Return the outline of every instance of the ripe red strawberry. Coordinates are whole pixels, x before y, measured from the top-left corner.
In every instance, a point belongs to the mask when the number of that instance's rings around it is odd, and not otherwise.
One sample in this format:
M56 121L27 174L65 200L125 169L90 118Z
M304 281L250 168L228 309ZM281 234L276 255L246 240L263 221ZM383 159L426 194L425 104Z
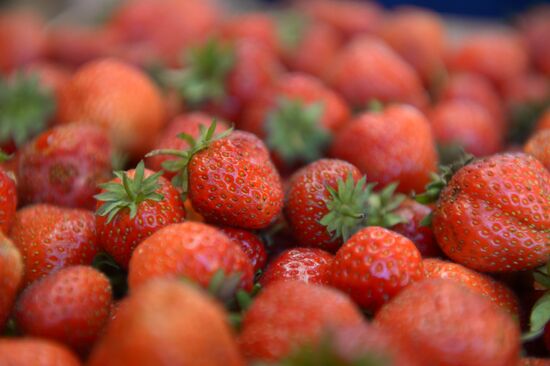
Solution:
M391 185L380 194L372 193L372 184L366 185L366 181L356 167L344 161L335 159L321 159L306 166L295 173L290 180L284 210L285 216L293 235L299 245L335 250L340 247L347 238L366 225L391 226L400 221L399 217L393 215L392 211L400 204L402 197L392 197L395 186Z
M23 292L16 305L15 316L19 327L27 335L52 339L67 345L78 352L83 353L90 349L97 339L109 319L112 297L110 284L107 277L91 267L83 266L72 266L60 270L34 283Z
M7 74L20 67L42 57L46 50L45 24L43 19L37 13L19 10L15 11L3 12L0 18L0 73Z
M520 39L512 32L500 31L485 32L477 33L463 40L462 44L458 48L454 50L450 60L450 67L454 70L465 71L480 74L488 78L497 85L521 74L527 70L528 64L528 56L525 48ZM506 60L506 62L499 62L495 63L494 60Z
M267 254L264 245L258 236L249 231L237 228L223 227L219 229L233 241L237 243L250 260L253 267L254 273L264 268L267 261Z
M2 279L0 282L0 330L2 330L11 312L18 291L22 282L24 272L23 261L20 253L10 240L0 232L0 278Z
M423 224L423 220L431 214L432 210L430 207L419 203L412 199L406 198L396 210L394 213L401 218L403 222L391 227L391 230L396 232L410 239L415 245L423 257L437 257L443 254L436 241L431 227Z
M379 33L382 39L416 70L427 85L436 82L444 74L445 33L443 21L436 13L421 9L404 7L393 12L384 18Z
M238 120L245 105L261 91L271 86L281 73L282 68L278 60L268 48L258 42L245 39L232 43L213 39L187 50L186 62L181 70L168 70L164 78L168 85L176 89L184 100L187 107L203 110L213 115L229 120Z
M521 15L518 26L522 34L523 41L525 42L529 51L531 61L540 71L547 75L550 75L550 41L548 37L550 33L550 23L548 20L550 16L550 7L546 4L541 4L538 6L533 7L526 13Z
M260 280L261 287L266 287L278 281L299 281L312 284L329 285L330 281L330 272L333 259L333 255L323 250L315 248L293 248L285 251L272 261L265 270Z
M472 269L484 272L510 272L531 269L546 262L550 253L548 244L550 223L550 172L543 167L541 163L531 156L520 153L509 153L496 155L478 160L462 168L448 180L447 186L442 190L433 214L432 226L438 242L442 249L452 260Z
M398 191L407 193L412 191L421 192L430 179L430 173L436 171L437 156L432 133L428 121L419 111L412 107L404 105L395 105L387 108L381 113L367 112L360 115L337 133L331 147L331 156L348 161L359 168L362 173L366 174L370 182L378 182L381 186L385 186L394 181L399 181Z
M65 124L85 121L104 127L110 132L115 148L127 153L134 157L140 157L151 148L155 138L162 128L165 122L165 108L159 91L143 72L126 63L113 59L98 59L80 67L61 91L58 103L58 123Z
M518 301L514 293L504 285L500 283L488 276L469 269L457 263L445 261L433 258L423 260L423 265L426 278L432 278L449 279L454 280L489 299L494 303L508 312L513 316L519 316L519 306Z
M338 291L327 287L299 282L277 282L268 287L257 297L248 311L245 315L239 341L242 354L250 361L278 361L289 355L297 347L318 342L327 330L342 327L355 326L363 323L362 315L350 299Z
M302 10L313 18L334 28L347 38L366 33L371 33L378 28L382 15L382 9L375 2L361 2L350 0L339 1L331 0L318 0L314 1L304 1L299 4L299 9Z
M502 136L499 131L499 127L493 119L490 113L480 105L474 102L463 100L451 100L437 104L429 114L432 130L437 143L444 149L451 146L460 146L468 153L478 156L484 156L493 154L502 150Z
M380 227L369 227L359 231L348 240L337 252L332 267L331 284L349 294L352 299L361 306L375 311L410 284L424 278L421 254L410 240L399 234Z
M99 250L97 243L95 226L93 213L85 210L64 208L43 204L29 206L18 211L10 235L15 245L21 252L25 266L24 286L59 269L77 264L89 265Z
M184 193L189 195L193 208L209 222L247 229L260 229L269 226L276 218L282 209L283 199L282 186L279 175L269 158L269 153L262 141L252 134L240 131L233 132L229 130L217 136L213 136L216 126L215 121L207 130L201 126L201 136L196 140L187 134L180 137L189 142L190 146L187 150L155 150L147 156L168 154L179 158L176 160L165 162L164 169L178 173L173 180L174 185L181 188Z
M534 134L526 143L524 147L524 152L533 156L539 160L543 164L546 169L550 171L550 129L545 129L547 130L542 130Z
M414 69L408 64L395 52L379 39L372 37L361 37L348 44L332 62L327 72L327 82L348 101L353 107L364 108L374 99L384 103L407 103L423 109L427 104L427 97L420 80Z
M97 201L96 226L99 245L122 267L127 269L134 249L145 239L160 229L170 224L182 222L185 217L185 211L179 192L170 182L161 176L162 172L155 173L144 168L144 163L140 162L136 169L125 172L115 172L116 178L108 183L101 185L102 193L96 196Z
M13 221L14 221L17 204L17 199L16 184L12 175L0 166L0 233L9 234Z
M507 80L501 87L503 98L508 107L517 108L522 106L539 105L545 106L550 97L550 86L547 78L545 75L532 73L526 73Z
M0 338L0 364L4 365L15 366L39 365L42 366L80 366L81 364L78 358L69 350L63 346L55 342L43 339L25 338Z
M488 300L451 280L431 279L412 284L377 313L375 323L390 329L397 329L399 336L412 345L417 355L423 357L425 365L468 366L486 365L491 366L516 366L519 359L520 337L519 327L510 315Z
M200 134L200 126L208 127L211 123L213 118L204 113L194 112L176 117L163 131L155 147L155 150L167 149L178 150L185 150L190 147L188 142L184 139L177 137L182 133L188 134L194 138L199 138ZM167 155L156 155L146 160L147 167L155 171L159 171L163 169L162 164L167 161L176 159ZM219 134L228 129L228 126L223 122L217 121L215 134ZM169 180L175 176L174 172L164 171L163 175Z
M99 341L88 362L88 366L107 366L130 365L138 366L155 365L165 365L244 366L245 364L240 355L227 320L227 315L221 307L209 297L195 288L174 280L156 280L133 291L130 296L121 302L116 319L112 320L106 329L104 337Z
M130 262L128 278L130 289L134 289L155 278L162 277L185 277L207 288L216 272L221 271L227 276L240 275L240 287L248 290L252 289L253 269L251 262L238 244L233 241L216 228L205 224L193 222L186 222L179 224L172 224L158 231L141 243L136 249Z
M297 13L291 13L282 18L277 27L280 52L283 62L287 65L290 70L306 73L324 79L328 66L337 55L343 46L343 38L336 30L322 22L316 21Z
M251 132L264 139L271 151L287 165L299 162L310 162L322 157L331 138L332 133L338 131L348 120L350 116L349 108L340 97L314 77L297 73L285 76L279 79L273 88L267 89L256 97L248 106L238 127L244 130Z
M445 84L439 94L440 102L452 100L465 100L478 103L488 111L493 118L494 123L498 126L498 130L501 136L504 134L507 127L502 104L496 89L484 76L473 73L456 73L451 75Z
M278 53L278 48L277 29L275 21L267 13L253 12L239 14L228 19L222 24L220 32L223 38L233 41L243 40L244 39L253 41L263 45L266 48L276 56Z
M54 128L44 132L20 149L18 153L18 165L17 174L19 179L18 190L20 199L23 204L46 203L69 207L94 209L96 204L93 196L99 191L97 186L111 178L111 147L108 133L101 127L89 124L72 124Z

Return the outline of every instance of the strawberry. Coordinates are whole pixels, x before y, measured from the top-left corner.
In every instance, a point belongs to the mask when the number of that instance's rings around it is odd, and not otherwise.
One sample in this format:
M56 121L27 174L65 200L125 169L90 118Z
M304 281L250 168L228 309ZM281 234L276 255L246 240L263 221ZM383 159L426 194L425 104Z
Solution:
M179 138L178 135L184 133L189 135L196 139L200 136L200 131L199 126L208 127L212 121L212 117L200 112L194 112L176 117L164 130L161 134L155 147L155 150L167 149L178 150L184 150L189 148L189 143L184 139ZM167 161L175 159L165 155L157 155L150 158L146 161L148 167L154 171L158 171L162 170L162 164ZM219 134L228 129L228 126L223 122L217 121L215 134ZM174 178L175 173L168 171L164 171L163 175L168 179Z
M547 75L550 75L550 42L547 35L550 34L550 23L548 20L550 16L550 7L546 4L541 4L538 6L532 7L528 12L520 16L518 25L522 35L522 37L529 51L531 61L541 72Z
M371 310L376 310L410 284L424 277L421 255L413 243L402 235L380 227L369 227L359 231L348 240L337 252L331 270L331 284L349 294L352 299L361 306Z
M376 314L375 323L390 329L398 329L400 337L411 344L417 355L425 358L424 365L468 366L485 365L516 366L519 359L520 335L518 324L504 311L484 297L451 280L430 279L410 285Z
M450 59L450 67L452 70L465 71L479 74L489 78L494 84L498 85L505 81L524 73L527 69L528 65L528 56L525 48L521 41L514 33L503 31L491 31L487 32L480 32L464 39L462 42L453 52ZM506 62L501 62L495 63L494 60L506 60Z
M207 130L201 126L201 136L196 140L185 134L181 135L191 146L186 150L155 150L147 156L169 154L179 159L165 162L164 168L177 173L173 180L174 184L188 194L194 209L208 221L218 224L249 229L260 229L269 226L281 212L283 201L282 186L279 175L269 158L268 149L255 135L241 131L233 132L229 130L214 137L215 121Z
M244 130L254 133L265 140L269 148L288 165L298 162L308 162L313 161L321 157L330 140L332 133L337 131L346 123L350 116L350 112L344 101L336 94L325 86L316 78L307 75L295 73L285 76L279 79L273 87L263 92L249 104L238 127Z
M22 282L24 272L23 261L19 252L11 241L0 232L0 277L2 280L0 283L0 330L3 330L5 324L10 314L19 289Z
M405 7L393 12L384 19L378 32L383 40L399 54L406 61L416 70L426 84L428 85L437 81L445 71L443 62L445 50L445 31L442 19L435 13L422 9L410 7Z
M546 169L550 171L550 129L542 130L534 134L526 143L524 147L524 152L533 156L539 160L543 164Z
M248 257L253 267L255 273L264 268L267 261L267 253L264 245L258 236L249 231L237 228L223 227L219 229L234 242L238 244L242 250Z
M191 48L186 52L186 61L183 69L168 70L163 78L169 86L177 90L187 106L192 109L199 109L228 120L238 120L245 105L264 89L272 85L281 73L282 68L274 54L262 44L245 39L233 43L213 39Z
M95 125L85 124L70 124L56 127L45 131L20 149L18 153L18 164L17 173L19 180L18 190L20 199L23 204L46 203L69 207L93 209L95 205L94 194L98 193L98 184L104 182L110 178L111 170L111 147L108 133L103 129Z
M372 33L379 25L382 15L382 10L379 5L373 2L362 2L351 0L338 1L332 0L318 0L314 1L304 1L299 4L299 9L310 16L314 19L330 26L338 31L347 38L366 33Z
M546 358L534 358L528 357L530 358L522 358L518 364L518 366L550 366L550 360Z
M59 123L64 124L85 121L104 127L110 132L115 148L127 153L134 157L138 157L149 151L156 136L164 125L165 112L160 93L149 79L139 70L126 63L112 59L98 59L84 65L78 69L61 92L58 108L58 117Z
M539 119L537 123L536 128L537 130L550 129L550 107L546 109Z
M499 152L502 148L502 136L490 113L480 105L474 102L463 100L450 100L436 105L430 113L429 117L435 139L442 149L448 148L451 146L459 146L465 151L476 156L484 156L493 154Z
M518 316L519 310L518 300L512 291L502 284L488 276L469 269L457 263L445 261L433 258L423 260L423 265L425 273L425 278L432 278L449 279L454 280L470 289L474 292L478 293L489 299L494 303L508 312L513 316Z
M289 13L281 18L277 26L278 38L280 51L283 62L287 65L290 70L306 73L317 77L323 79L327 69L327 65L336 57L343 45L343 40L340 34L331 27L321 22L315 21L301 14L295 13Z
M405 105L396 105L386 108L382 113L372 112L362 113L337 133L331 147L331 156L348 161L359 168L362 173L366 174L371 182L378 182L382 187L394 181L399 181L398 192L421 191L430 178L430 173L436 170L437 156L431 130L428 121L419 111L412 107Z
M112 298L109 280L101 273L91 267L83 266L72 266L60 270L34 283L23 292L16 305L15 316L19 327L27 335L52 339L67 345L81 353L91 348L109 318Z
M338 291L327 287L299 282L277 282L266 288L255 300L245 315L239 341L242 354L250 361L278 361L289 355L295 348L303 345L318 342L327 330L350 326L355 326L363 323L362 315L352 301Z
M285 251L270 263L262 275L260 283L264 288L278 281L299 281L307 283L323 285L328 285L330 278L330 271L333 259L333 255L323 250L315 248L293 248Z
M493 121L498 127L499 134L502 136L507 128L503 109L500 98L497 91L487 78L474 73L455 73L450 75L447 81L443 86L439 93L439 102L454 100L464 100L477 103L483 107L491 114Z
M391 185L380 194L372 193L373 184L366 184L366 180L355 166L344 161L333 159L321 159L306 166L298 171L291 177L285 204L284 212L290 228L299 245L317 247L332 250L338 249L347 238L366 225L392 226L401 219L391 213L400 204L402 196L391 197L396 185Z
M349 43L331 63L327 72L327 82L353 106L361 109L366 107L369 102L376 100L386 103L395 102L407 103L423 109L427 104L427 97L420 80L414 69L408 64L396 53L378 38L364 36L356 39Z
M226 318L227 315L222 308L209 297L197 289L174 280L156 280L135 290L120 304L116 318L110 322L103 337L94 349L88 363L89 366L104 366L127 365L141 366L152 365L190 365L199 364L203 366L244 366L245 364L241 357Z
M507 80L501 87L502 93L506 104L512 108L522 106L539 105L546 106L550 97L550 87L548 83L548 79L542 74L526 73Z
M441 250L436 241L431 227L423 225L423 220L431 214L432 209L409 198L406 198L394 212L398 216L404 221L391 227L391 230L396 232L410 239L415 245L423 257L437 257L442 255Z
M181 52L188 47L207 38L214 30L220 20L220 15L212 1L150 0L136 0L122 3L120 7L116 9L107 25L107 29L113 31L124 45L135 50L143 49L146 56L146 62L161 62L174 67L180 64Z
M110 182L101 185L102 193L96 196L97 201L96 226L99 243L104 250L113 257L116 262L124 268L128 268L131 256L138 244L158 230L170 224L182 222L185 217L185 212L181 198L176 188L172 186L170 182L161 176L162 172L155 173L144 168L144 163L140 162L136 168L127 172L119 171L115 173L116 178Z
M85 210L64 208L44 204L32 205L18 211L10 235L15 245L21 252L25 266L24 286L59 269L78 264L89 265L100 249L97 244L93 213Z
M232 41L236 41L244 39L253 41L263 45L267 49L275 55L278 53L278 44L276 24L270 16L264 13L254 12L250 12L231 17L222 23L220 32L223 38Z
M43 19L36 13L30 11L20 10L15 11L3 12L0 17L0 73L7 74L22 66L42 57L46 50L45 24Z
M472 269L484 272L510 272L530 269L545 263L550 253L548 244L550 223L550 173L533 157L520 153L506 153L492 156L475 161L458 170L451 178L444 178L448 183L442 190L433 214L432 226L438 242L444 252L454 261Z
M14 221L17 204L17 199L16 184L12 175L1 167L0 168L0 233L9 234L13 221Z
M42 366L80 366L81 364L78 358L70 351L63 346L52 341L40 339L28 338L0 338L0 364L4 365L15 366L39 365Z
M142 242L136 249L130 261L128 278L130 289L132 290L155 278L162 277L186 277L204 287L208 286L216 272L221 271L227 276L234 275L240 275L240 287L248 290L252 288L253 274L253 268L251 262L243 251L238 245L216 228L205 224L192 222L187 222L179 224L173 224L161 229Z
M25 74L34 74L38 76L40 83L43 87L52 91L56 96L63 86L70 79L71 71L62 65L50 62L42 61L38 61L27 65L24 69Z

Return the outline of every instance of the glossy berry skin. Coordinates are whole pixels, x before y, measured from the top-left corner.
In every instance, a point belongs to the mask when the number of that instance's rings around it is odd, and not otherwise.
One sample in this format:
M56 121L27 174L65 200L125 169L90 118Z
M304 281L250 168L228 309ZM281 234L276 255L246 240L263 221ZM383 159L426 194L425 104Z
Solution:
M3 329L6 322L10 314L19 289L22 283L24 272L23 261L20 253L11 241L0 232L0 329Z
M202 150L192 157L188 168L189 172L189 197L195 210L209 222L248 229L260 229L269 226L275 219L283 208L283 193L281 181L278 173L271 161L267 149L260 139L249 133L236 131L226 138L215 141L206 149Z
M134 249L145 239L160 229L170 224L182 222L185 218L185 212L179 191L166 179L160 176L158 180L159 188L155 191L165 198L160 201L146 200L138 204L136 216L131 218L130 210L126 208L116 214L112 221L108 222L108 216L95 215L95 223L97 231L98 243L118 264L127 269ZM131 170L126 173L131 178L135 177L135 170ZM155 174L149 170L145 170L145 178ZM97 200L98 209L104 202ZM112 182L121 183L120 179L116 178Z
M95 202L94 195L99 192L98 184L103 183L111 178L111 155L112 151L108 133L101 127L89 124L73 124L59 126L44 132L22 148L19 152L17 173L19 180L18 190L22 204L45 203L66 207L83 208L91 210L95 208Z
M460 264L433 258L428 258L423 261L423 265L426 279L431 278L449 279L454 280L467 287L474 292L484 296L500 307L508 312L513 316L519 316L519 306L518 301L513 292L504 285L500 283L488 276L469 269Z
M314 343L320 340L325 330L362 324L364 320L358 309L348 297L338 291L327 287L299 282L277 282L268 287L261 292L245 315L239 341L241 352L250 361L278 361L285 357L295 348L301 345Z
M335 250L343 244L342 239L334 239L327 229L320 221L329 211L325 202L332 197L326 187L329 186L336 190L339 179L345 180L351 174L355 182L359 181L362 175L356 167L346 161L335 159L321 159L306 166L294 173L290 179L284 207L284 213L293 235L300 246L317 247L324 249Z
M493 154L502 150L502 141L498 126L493 119L490 113L480 105L474 102L468 101L455 100L440 103L433 108L429 115L431 125L436 142L442 146L458 144L467 152L475 156L484 156Z
M406 198L395 213L403 218L406 222L395 225L390 229L410 239L415 245L421 254L423 258L428 257L437 257L443 255L437 243L431 227L422 225L422 221L432 212L431 208L425 205L421 204L410 198Z
M327 82L353 106L359 108L366 108L369 102L376 100L385 103L406 103L421 108L426 107L427 99L421 81L413 68L382 41L372 37L362 37L356 39L346 46L333 61L327 71Z
M550 129L538 131L528 139L524 147L524 152L533 156L543 164L546 169L550 171Z
M519 358L520 332L518 325L510 315L482 296L451 280L429 279L411 285L378 312L375 318L375 324L391 329L398 329L400 337L411 344L417 355L426 358L423 364L433 364L449 366L466 366L483 365L494 366L516 366Z
M421 255L413 243L402 235L380 227L368 227L354 234L337 252L332 265L331 285L349 294L352 299L361 306L369 309L376 310L410 284L424 277Z
M80 121L87 121L107 129L110 134L115 148L127 153L133 157L140 157L151 150L155 138L164 125L166 111L159 91L153 83L142 71L124 62L108 58L95 60L84 65L77 70L61 91L58 103L58 122L62 124L74 123Z
M154 278L163 277L185 277L206 288L217 271L222 270L226 276L239 273L242 277L240 287L248 290L252 288L253 274L253 268L251 262L243 251L238 245L216 228L205 224L193 222L187 222L179 224L172 224L158 231L141 243L136 249L130 262L128 278L130 289L135 289Z
M329 285L330 281L330 272L333 260L333 255L323 250L315 248L293 248L283 252L268 265L260 280L261 287L266 287L278 281L299 281L312 284Z
M250 260L253 267L254 273L264 268L267 261L267 254L266 249L261 239L255 234L246 230L235 228L223 227L219 229L233 241L237 243Z
M199 125L208 128L214 118L206 114L198 112L186 114L178 116L164 129L159 138L154 150L166 149L185 150L189 148L187 141L178 137L178 134L185 133L194 137L198 138L200 134ZM158 171L163 170L162 163L174 159L166 155L157 155L146 159L147 167L154 171ZM216 135L223 132L229 127L223 122L217 120L216 131ZM170 180L175 174L165 170L163 176Z
M33 338L0 338L0 364L5 365L19 365L24 366L29 365L52 366L80 366L81 364L77 356L68 349L56 342L48 340Z
M21 253L25 264L25 275L24 282L25 286L48 274L65 267L82 264L87 265L91 264L99 249L97 242L94 214L87 210L62 208L44 204L39 204L21 209L17 212L14 224L10 235L14 243Z
M424 191L424 186L430 181L430 173L436 171L437 157L432 131L426 118L414 107L403 105L388 106L382 113L369 112L360 114L340 131L336 135L331 147L331 156L347 161L356 166L362 173L367 175L369 182L378 182L377 189L395 181L399 181L398 191L405 193Z
M452 70L466 71L479 74L488 78L497 85L523 73L527 70L528 64L528 56L526 50L518 37L514 34L510 32L480 32L463 40L462 44L454 51L450 61L450 66ZM501 62L495 63L494 60L506 60L506 62Z
M111 286L107 277L100 272L88 266L72 266L53 273L41 280L34 283L23 292L16 305L15 316L19 327L26 334L31 336L52 339L67 345L78 352L84 352L90 349L97 339L109 319L112 298Z
M203 292L178 280L155 280L134 291L120 303L116 318L110 322L103 337L92 352L88 365L93 366L106 366L129 365L141 366L154 365L191 365L198 364L208 366L244 366L245 364L240 355L227 319L227 315L221 306Z
M548 244L550 221L550 173L533 157L519 152L495 155L475 161L459 170L442 191L433 215L432 226L438 242L445 254L454 261L472 269L484 272L510 272L530 269L547 262L550 251Z
M17 200L16 183L10 174L0 166L0 233L8 234L11 228L15 215L17 204Z

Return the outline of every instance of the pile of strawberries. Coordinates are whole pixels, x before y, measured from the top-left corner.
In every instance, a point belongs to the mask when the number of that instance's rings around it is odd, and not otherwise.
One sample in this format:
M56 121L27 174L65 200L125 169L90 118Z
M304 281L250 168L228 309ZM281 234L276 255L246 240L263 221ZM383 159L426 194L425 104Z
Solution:
M311 365L412 366L550 366L550 7L540 7L517 17L512 25L452 40L440 15L418 8L383 9L374 3L345 0L303 0L270 12L233 14L220 4L202 0L127 0L96 26L48 24L38 15L22 9L0 13L0 317L0 365L19 366L172 366Z

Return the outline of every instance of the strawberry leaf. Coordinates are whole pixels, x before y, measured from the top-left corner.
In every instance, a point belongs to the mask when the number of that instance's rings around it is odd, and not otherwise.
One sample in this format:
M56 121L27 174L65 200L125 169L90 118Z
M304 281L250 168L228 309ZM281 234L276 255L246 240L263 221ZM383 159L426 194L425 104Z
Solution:
M542 334L545 326L550 320L550 292L547 292L536 302L533 308L530 318L530 334Z

